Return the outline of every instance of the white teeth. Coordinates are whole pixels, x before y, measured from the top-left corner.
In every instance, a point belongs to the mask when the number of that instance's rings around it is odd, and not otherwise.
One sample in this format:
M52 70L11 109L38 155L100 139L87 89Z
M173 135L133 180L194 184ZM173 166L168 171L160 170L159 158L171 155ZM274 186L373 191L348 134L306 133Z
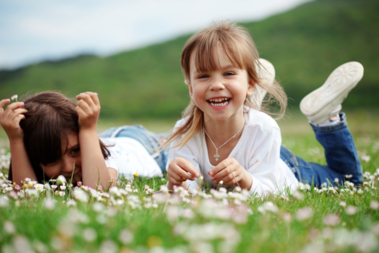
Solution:
M224 106L228 104L227 100L226 102L222 103L215 103L211 102L210 104L213 106Z
M219 102L224 102L228 101L228 98L221 98L219 99L211 99L208 101L212 102L221 103Z
M219 107L227 105L229 101L229 98L219 98L217 99L212 99L208 100L212 106L217 106Z

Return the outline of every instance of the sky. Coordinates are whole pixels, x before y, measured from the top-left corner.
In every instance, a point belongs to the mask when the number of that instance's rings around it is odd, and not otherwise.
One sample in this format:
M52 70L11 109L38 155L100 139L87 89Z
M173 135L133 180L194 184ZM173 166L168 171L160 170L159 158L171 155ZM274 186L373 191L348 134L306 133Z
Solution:
M106 56L123 51L130 50L171 39L181 35L195 32L208 26L214 21L228 19L235 22L252 21L261 20L278 13L284 12L310 0L169 0L66 0L62 1L54 0L0 0L0 69L13 69L44 60L54 60L86 53L96 54L100 56Z

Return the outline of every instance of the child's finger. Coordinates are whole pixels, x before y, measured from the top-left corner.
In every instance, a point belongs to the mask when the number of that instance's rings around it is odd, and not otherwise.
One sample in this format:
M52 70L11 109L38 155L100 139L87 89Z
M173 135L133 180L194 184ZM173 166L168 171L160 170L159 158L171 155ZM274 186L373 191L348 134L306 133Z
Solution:
M21 114L17 115L16 116L13 120L13 124L12 122L14 128L19 128L20 126L19 124L21 120L25 119L25 115Z
M95 105L100 105L99 96L98 98L98 93L94 92L87 92L85 93L89 94L92 99L92 101L93 101Z
M19 108L23 108L24 104L23 102L14 102L16 103L9 104L6 108L4 112L4 117L8 117L13 118L12 116L14 112L14 110L18 109Z
M183 184L182 183L183 181L182 180L178 180L171 175L167 177L169 178L168 179L172 184L177 185Z
M86 114L81 107L77 106L76 105L75 109L78 114L79 119L85 116Z
M240 181L240 177L236 172L232 172L231 174L217 181L214 181L218 183L218 182L223 181L223 185L234 185L238 182Z
M99 104L99 102L97 96L92 92L86 92L78 95L77 98L79 100L83 100L91 107L93 107ZM93 99L95 98L96 100Z
M227 168L224 168L217 173L218 174L211 175L211 180L214 181L219 181L223 179L223 178L227 176L232 172L230 168L226 167Z
M86 93L82 93L78 95L77 94L76 99L80 101L78 102L82 101L88 104L89 107L91 107L95 106L94 102L93 102L91 97L87 94Z
M83 112L84 113L91 113L92 110L91 109L87 102L83 100L79 100L76 107L80 108Z
M193 177L193 176L188 173L187 172L184 167L182 162L182 165L179 164L179 163L173 163L175 164L170 164L169 169L169 174L175 178L175 179L179 181L184 181L188 179L191 180L195 179Z
M27 109L23 108L16 108L18 109L14 109L12 112L13 116L14 114L13 119L19 116L19 115L23 115L23 114L28 112Z
M182 177L187 178L199 177L200 175L197 171L195 167L194 167L192 163L184 159L182 159L177 162L177 165L183 169L184 170L182 174L181 175ZM187 174L190 173L191 175Z
M4 107L5 105L10 103L10 99L4 99L0 101L0 108Z
M180 176L180 175L183 170L179 166L175 165L174 166L170 168L170 171L169 175L176 180L179 181L185 181L183 180L182 180L182 176Z
M16 109L17 108L22 108L24 106L24 102L15 102L13 103L8 105L6 109L7 110L11 111L12 110Z
M214 176L224 169L228 166L230 165L230 161L229 159L225 159L216 166L210 171L207 173L211 176Z

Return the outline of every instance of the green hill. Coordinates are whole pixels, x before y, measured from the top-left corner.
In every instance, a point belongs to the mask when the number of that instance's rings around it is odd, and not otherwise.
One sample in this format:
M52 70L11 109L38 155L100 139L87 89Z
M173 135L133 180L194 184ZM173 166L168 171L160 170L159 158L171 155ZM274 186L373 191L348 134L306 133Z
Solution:
M278 80L282 83L290 99L290 108L297 108L301 98L324 82L330 72L336 67L344 62L353 60L361 62L365 68L364 78L351 94L344 104L344 108L371 107L379 108L379 2L364 0L326 0L307 3L289 11L258 22L244 23L251 33L263 58L270 60L275 66ZM49 89L58 90L70 96L74 96L80 92L89 90L98 92L102 103L102 118L178 118L189 101L188 93L180 70L180 52L189 35L163 43L103 58L89 55L85 55L54 62L45 62L10 71L0 71L0 93L2 98L17 94L31 93Z

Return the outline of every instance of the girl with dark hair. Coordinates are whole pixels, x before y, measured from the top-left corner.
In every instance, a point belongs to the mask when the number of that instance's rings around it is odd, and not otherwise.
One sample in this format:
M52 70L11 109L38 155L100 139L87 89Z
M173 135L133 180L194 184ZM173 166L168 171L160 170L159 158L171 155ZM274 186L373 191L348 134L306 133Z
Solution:
M72 183L83 182L83 184L94 188L98 185L105 187L115 184L118 175L132 175L136 173L142 176L155 176L160 175L165 167L166 149L158 153L153 153L159 142L161 136L152 133L140 126L127 126L109 129L102 134L99 140L96 127L100 111L100 103L97 93L89 92L82 93L76 96L77 103L60 93L48 91L39 93L26 99L22 102L15 102L10 104L10 99L0 100L0 122L8 137L10 143L11 163L9 174L9 179L18 184L26 178L42 182L63 175L68 181L73 177Z

